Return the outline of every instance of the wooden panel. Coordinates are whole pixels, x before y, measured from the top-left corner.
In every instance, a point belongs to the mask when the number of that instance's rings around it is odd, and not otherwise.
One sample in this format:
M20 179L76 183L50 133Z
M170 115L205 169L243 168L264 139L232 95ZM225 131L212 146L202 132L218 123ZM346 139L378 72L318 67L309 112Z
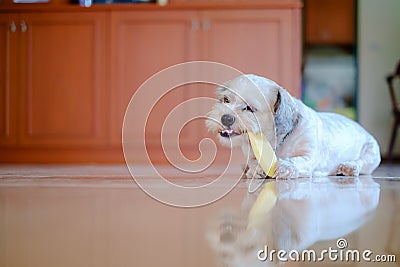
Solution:
M123 117L129 101L136 90L150 77L160 71L172 65L185 62L196 58L195 52L197 48L196 31L192 29L191 24L196 12L179 12L171 11L165 12L158 11L154 12L112 12L112 74L112 120L111 135L114 144L120 144ZM187 96L183 88L177 88L164 97L157 103L144 102L135 108L137 116L141 116L150 105L156 104L147 122L146 131L146 139L150 146L159 146L161 126L166 116L174 106L183 101ZM147 93L155 96L159 94L161 96L160 90L164 88ZM144 131L144 125L137 125L136 131ZM178 126L180 121L175 121ZM137 140L138 143L144 140Z
M16 32L12 32L10 27L13 22L16 23L18 18L18 14L13 14L9 15L3 15L0 18L0 144L7 145L15 145L17 141L17 118L16 110L17 112L16 100L18 87L17 82L17 57L18 35L17 28L14 28Z
M221 62L236 68L244 73L252 73L273 79L297 96L300 96L300 66L299 62L300 54L297 47L301 47L299 33L295 27L300 27L300 21L293 22L295 14L290 10L268 10L264 11L249 10L245 11L210 11L204 13L204 18L205 28L208 32L206 44L206 52L210 60Z
M355 40L355 0L308 0L305 2L306 38L306 42L310 44L354 44Z
M107 105L105 103L105 14L99 13L80 13L68 14L62 13L58 14L24 14L22 18L28 26L27 32L20 34L26 46L21 49L21 66L27 66L22 70L23 86L21 117L22 127L21 140L23 144L58 145L56 146L99 144L105 142L105 129Z

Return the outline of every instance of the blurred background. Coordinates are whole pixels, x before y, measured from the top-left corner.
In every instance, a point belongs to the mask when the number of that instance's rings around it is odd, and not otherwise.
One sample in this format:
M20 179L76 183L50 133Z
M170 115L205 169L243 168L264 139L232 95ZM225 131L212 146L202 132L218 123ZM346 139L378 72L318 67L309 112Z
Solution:
M52 0L46 1L24 0L1 0L0 5L0 162L43 163L124 163L121 145L123 118L130 99L143 82L156 73L172 65L194 60L208 60L227 64L245 73L253 73L273 79L315 110L337 112L358 121L378 139L384 157L387 152L393 119L391 102L386 80L387 75L393 73L400 58L399 16L400 4L399 0L258 0L250 1L230 0L110 1L86 1ZM154 162L166 163L161 146L161 130L166 117L178 103L200 96L215 97L213 84L191 84L175 88L156 103L141 103L134 107L138 114L144 113L148 106L154 105L147 125L138 125L128 136L139 144L144 130L148 153ZM199 156L198 142L208 135L203 120L192 121L174 137L177 125L186 125L183 117L178 116L171 127L164 127L168 145L174 145L178 139L185 156L193 160ZM211 106L199 104L191 107L188 111L206 115ZM138 163L147 161L147 155L138 151L135 159ZM395 157L400 155L400 145L398 141L395 146ZM160 92L155 88L149 95L156 95Z
M303 61L304 67L302 75L303 89L302 94L304 102L317 110L338 112L358 121L372 133L378 140L381 146L381 152L386 155L392 130L393 119L391 101L386 79L389 74L393 73L400 59L400 40L396 37L396 27L400 25L400 20L397 15L400 8L399 1L384 0L379 2L367 0L351 1L346 0L338 1L328 1L306 0L303 12L305 41L303 49ZM398 153L398 144L394 153Z

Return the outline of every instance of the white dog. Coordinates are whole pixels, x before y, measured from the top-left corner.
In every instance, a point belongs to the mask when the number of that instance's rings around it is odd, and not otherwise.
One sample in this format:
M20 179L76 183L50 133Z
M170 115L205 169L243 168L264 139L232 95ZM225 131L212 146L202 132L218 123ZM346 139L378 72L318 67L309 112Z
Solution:
M274 149L279 162L273 178L289 178L334 175L357 176L361 174L371 174L380 163L380 150L377 142L372 135L357 123L338 114L317 112L304 105L301 101L293 97L283 88L269 79L250 74L240 76L230 81L217 89L218 101L208 114L207 127L212 133L217 134L220 142L225 145L241 146L244 153L248 158L246 173L247 178L260 177L265 177L250 147L247 131L251 131L255 133L262 132L267 138Z

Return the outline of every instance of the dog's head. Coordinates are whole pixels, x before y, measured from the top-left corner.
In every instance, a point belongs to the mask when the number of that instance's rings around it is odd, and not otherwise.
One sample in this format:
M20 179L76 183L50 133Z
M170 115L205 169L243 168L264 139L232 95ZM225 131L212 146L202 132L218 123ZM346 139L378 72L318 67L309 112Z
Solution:
M278 84L268 79L251 74L249 75L242 75L228 82L216 90L218 101L208 114L208 119L206 122L209 131L217 135L222 144L236 146L242 144L245 138L248 141L247 132L251 131L255 133L262 132L273 146L276 145L275 116L282 100L280 91L283 90Z

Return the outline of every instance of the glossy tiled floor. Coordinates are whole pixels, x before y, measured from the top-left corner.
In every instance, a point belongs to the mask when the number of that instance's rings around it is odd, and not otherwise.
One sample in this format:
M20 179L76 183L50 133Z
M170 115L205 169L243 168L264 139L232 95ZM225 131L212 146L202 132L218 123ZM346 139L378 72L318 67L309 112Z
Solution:
M277 253L271 255L264 251L283 250L287 252L286 258L296 258L295 252L315 251L316 261L311 260L284 262L284 266L338 266L376 266L375 257L381 255L392 261L396 255L397 264L393 262L379 263L379 266L400 266L400 178L400 166L382 166L371 176L362 176L357 179L346 177L331 177L307 179L299 179L295 181L265 181L272 184L277 198L271 209L256 217L256 222L250 227L248 214L257 198L259 190L252 194L247 192L251 181L238 179L240 170L231 170L220 183L207 184L221 173L221 169L212 169L200 174L179 172L162 166L157 171L169 181L180 185L206 189L198 197L194 191L187 195L179 196L179 190L172 194L168 184L146 166L136 166L135 171L139 184L149 192L162 194L161 201L189 204L210 201L220 194L220 188L229 188L233 181L238 181L236 187L221 199L197 208L180 208L164 204L150 197L134 182L125 166L54 166L18 166L2 165L0 169L0 266L144 266L148 267L157 266L278 266ZM356 249L361 253L367 251L366 259L345 261L345 253ZM347 246L340 249L341 245L346 242ZM331 253L321 253L325 249ZM170 194L177 197L169 199ZM268 254L269 258L261 261Z

